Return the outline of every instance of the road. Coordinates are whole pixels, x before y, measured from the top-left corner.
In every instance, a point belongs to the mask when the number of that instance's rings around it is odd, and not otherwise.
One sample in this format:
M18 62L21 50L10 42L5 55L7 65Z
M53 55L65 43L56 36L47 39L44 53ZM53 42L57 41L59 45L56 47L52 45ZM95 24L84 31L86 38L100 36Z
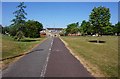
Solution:
M26 55L13 64L9 66L6 70L3 71L2 76L5 77L92 77L91 75L83 66L70 52L65 46L61 40L59 38L55 37L56 38L49 38L43 42L37 47L31 51L33 53L29 53L31 54Z

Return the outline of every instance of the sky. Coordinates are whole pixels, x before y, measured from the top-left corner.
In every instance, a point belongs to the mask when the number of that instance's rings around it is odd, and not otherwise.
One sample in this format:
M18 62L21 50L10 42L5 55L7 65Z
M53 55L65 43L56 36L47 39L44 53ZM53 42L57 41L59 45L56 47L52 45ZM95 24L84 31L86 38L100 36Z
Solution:
M27 14L26 18L28 19L26 20L33 20L38 21L43 24L44 28L50 27L53 28L51 27L57 28L59 27L64 28L69 24L78 22L80 23L84 20L88 21L89 20L89 16L93 8L96 7L102 6L106 7L110 9L111 17L110 21L112 24L116 24L118 21L118 3L116 2L25 2L25 4L27 7L25 10ZM14 17L13 12L17 10L16 6L19 5L19 2L2 2L2 24L3 26L7 26L11 24L11 21Z

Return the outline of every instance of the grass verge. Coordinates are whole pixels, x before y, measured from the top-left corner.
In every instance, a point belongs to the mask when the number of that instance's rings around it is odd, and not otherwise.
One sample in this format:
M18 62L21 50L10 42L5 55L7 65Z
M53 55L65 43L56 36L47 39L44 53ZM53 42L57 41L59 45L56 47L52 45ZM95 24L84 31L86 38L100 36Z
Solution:
M78 37L72 36L69 36L65 37L61 37L67 44L70 49L81 59L82 57L85 61L84 60L85 64L87 61L87 67L88 65L90 70L91 68L92 73L96 73L103 77L103 75L106 77L117 77L118 75L118 37L116 36L104 36L97 38L99 37L92 37L88 36L84 37L82 36ZM98 44L99 43L88 42L92 40L96 40L98 39L102 41L106 41L104 43L100 43ZM97 76L99 75L94 75Z

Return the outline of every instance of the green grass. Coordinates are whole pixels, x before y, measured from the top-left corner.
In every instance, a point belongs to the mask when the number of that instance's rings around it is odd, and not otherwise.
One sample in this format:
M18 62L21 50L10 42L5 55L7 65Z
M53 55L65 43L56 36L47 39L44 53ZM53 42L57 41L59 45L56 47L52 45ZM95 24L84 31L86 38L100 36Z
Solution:
M102 73L103 74L106 76L116 77L118 74L118 37L116 36L104 36L97 38L99 37L93 37L87 36L85 37L81 36L77 37L73 36L72 37L68 36L69 37L62 37L63 40L68 43L68 45L72 50L83 58L94 66L95 65L97 66ZM95 40L98 39L102 41L105 41L105 43L102 43L98 44L89 42L87 42L91 40Z
M35 46L37 44L41 42L44 38L25 38L21 41L16 41L11 37L3 35L2 36L2 58L4 58L17 55L25 52L29 50Z

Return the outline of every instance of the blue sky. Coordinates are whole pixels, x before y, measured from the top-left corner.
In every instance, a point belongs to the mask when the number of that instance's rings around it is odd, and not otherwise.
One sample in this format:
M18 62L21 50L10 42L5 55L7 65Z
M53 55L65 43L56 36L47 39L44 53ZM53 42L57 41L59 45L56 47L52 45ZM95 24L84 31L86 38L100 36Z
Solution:
M33 20L36 20L40 22L45 26L43 27L67 27L65 26L71 23L77 22L81 22L80 23L84 20L88 20L87 21L89 20L89 16L91 12L94 7L103 6L104 6L110 9L111 16L110 23L111 21L113 25L114 24L117 23L118 19L118 3L116 2L25 2L25 5L28 7L24 10L26 11L28 15L26 16L28 21L29 19ZM19 5L19 2L2 2L2 22L3 26L9 25L12 23L10 22L14 17L14 15L12 13L16 10L17 10L16 6Z

